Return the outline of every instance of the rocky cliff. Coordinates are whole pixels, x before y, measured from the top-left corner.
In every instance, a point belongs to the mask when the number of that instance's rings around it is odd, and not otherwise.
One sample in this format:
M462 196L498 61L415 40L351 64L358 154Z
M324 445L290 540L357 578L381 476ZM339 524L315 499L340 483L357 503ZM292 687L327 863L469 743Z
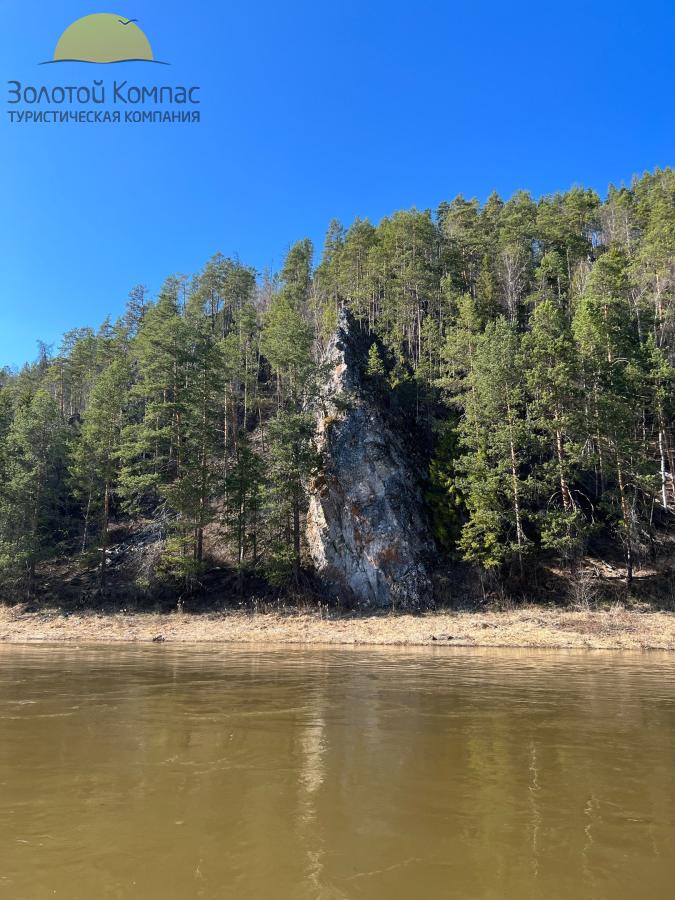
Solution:
M323 473L312 486L307 527L308 546L317 571L333 595L365 607L423 608L433 602L429 565L434 549L425 514L421 494L405 445L395 427L380 408L364 374L370 342L345 309L324 355L325 383L318 416L318 445L324 461Z

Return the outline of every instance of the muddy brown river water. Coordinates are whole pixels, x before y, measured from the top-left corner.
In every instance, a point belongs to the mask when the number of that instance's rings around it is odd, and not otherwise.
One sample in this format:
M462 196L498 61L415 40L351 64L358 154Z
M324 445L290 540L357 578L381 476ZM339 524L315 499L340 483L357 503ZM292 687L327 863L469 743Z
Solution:
M675 897L675 655L590 652L354 649L255 649L233 646L22 646L0 647L0 899L47 900L235 898L245 900L460 898L464 900L637 900Z

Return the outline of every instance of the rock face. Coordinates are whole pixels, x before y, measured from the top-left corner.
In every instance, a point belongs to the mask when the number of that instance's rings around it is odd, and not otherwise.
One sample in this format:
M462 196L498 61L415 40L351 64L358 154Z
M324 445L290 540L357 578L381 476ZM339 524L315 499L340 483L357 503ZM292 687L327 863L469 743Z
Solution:
M326 350L323 361L327 374L322 404L318 417L318 446L324 458L324 471L312 486L307 527L308 546L317 571L332 594L366 607L422 608L432 603L432 587L428 568L434 549L425 514L421 495L405 446L374 400L364 373L370 343L345 309L341 315L337 329Z

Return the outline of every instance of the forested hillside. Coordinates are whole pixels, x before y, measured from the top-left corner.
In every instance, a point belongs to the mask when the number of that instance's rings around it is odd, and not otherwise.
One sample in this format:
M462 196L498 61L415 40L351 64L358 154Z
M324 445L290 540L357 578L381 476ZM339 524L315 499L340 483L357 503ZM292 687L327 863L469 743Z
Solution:
M293 588L306 570L303 533L308 491L322 463L315 450L313 406L321 380L320 353L344 305L374 338L366 369L375 399L414 434L420 453L419 471L438 545L438 568L467 563L491 582L527 584L543 566L574 573L588 552L619 561L628 584L643 565L668 556L668 526L673 522L675 454L675 172L669 169L636 179L630 188L610 188L605 200L580 187L536 200L523 191L504 201L494 193L483 205L460 196L433 211L400 211L376 225L357 219L349 228L331 222L319 264L307 239L291 246L281 273L263 276L236 260L215 256L194 277L171 276L153 300L142 287L134 288L121 319L68 332L58 348L41 347L37 362L0 374L0 575L6 600L35 594L48 561L67 557L97 570L100 590L105 593L113 529L156 527L165 537L155 576L193 590L213 562L214 547L226 559L243 592L247 577Z

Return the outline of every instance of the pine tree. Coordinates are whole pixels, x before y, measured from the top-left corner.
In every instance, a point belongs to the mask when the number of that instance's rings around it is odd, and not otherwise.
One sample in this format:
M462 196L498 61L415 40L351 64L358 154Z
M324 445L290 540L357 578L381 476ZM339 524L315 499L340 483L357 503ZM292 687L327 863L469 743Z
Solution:
M656 346L653 336L649 335L645 344L648 388L647 393L647 409L650 420L656 430L656 442L659 470L661 503L665 511L670 511L673 507L673 473L675 469L673 457L673 422L675 418L675 367L669 363L665 352Z
M258 400L257 389L258 385L260 345L260 329L256 311L252 304L247 303L235 315L232 330L222 342L222 351L225 377L226 405L226 428L233 430L235 446L240 426L246 431L250 416Z
M32 595L37 564L53 552L58 541L61 525L61 500L64 487L66 437L58 405L46 391L38 390L28 403L22 404L17 410L7 436L7 445L10 457L7 480L5 484L0 545L0 565L5 572L18 576L28 598Z
M282 273L283 287L273 298L264 319L260 348L262 353L268 361L276 378L278 404L280 408L286 404L298 406L307 390L311 390L311 381L315 368L312 354L313 336L312 329L304 314L310 282L311 243L301 241L290 250Z
M115 360L101 374L94 385L78 439L71 450L70 472L84 506L84 528L81 549L86 550L92 517L98 513L99 519L98 533L100 560L100 586L105 587L106 569L106 558L111 507L118 485L122 436L125 427L130 383L130 368L126 357Z
M7 530L3 521L4 515L9 506L10 498L8 487L11 469L11 453L9 443L9 438L14 412L11 395L7 387L0 382L0 541L2 534Z
M218 474L216 462L219 448L218 431L223 391L223 360L221 347L208 320L198 309L188 308L179 332L183 343L180 372L180 390L174 395L179 401L177 408L178 417L175 427L177 454L175 469L158 491L166 503L171 523L170 538L164 569L184 579L187 588L191 589L194 577L201 571L204 560L204 531L215 516L213 501L214 487Z
M269 458L267 503L272 545L272 577L282 581L291 577L294 583L298 583L301 565L302 515L306 508L308 480L319 464L313 440L315 426L313 416L307 413L281 412L269 426Z
M639 433L642 408L635 403L645 392L643 360L636 331L631 322L631 308L628 298L627 259L620 250L612 248L597 261L589 278L587 288L574 317L573 330L579 347L586 394L585 429L593 437L597 459L597 490L601 505L625 551L626 584L632 584L636 546L653 491L655 472L654 462L646 457Z
M226 476L226 501L224 519L227 537L236 554L239 592L243 590L243 577L247 561L253 569L257 566L259 558L259 534L261 523L263 499L266 487L265 463L252 447L247 433L243 430L237 440L235 454Z
M224 388L222 348L200 315L188 319L187 326L190 345L184 421L185 447L180 478L192 485L196 498L196 505L190 516L194 531L193 557L198 564L202 564L204 553L204 529L214 516L211 501L214 481L217 475L214 467L219 445L218 436L221 402Z
M461 536L465 501L460 490L457 463L460 453L458 432L456 426L449 424L445 428L430 463L429 470L429 486L426 492L426 500L430 510L436 539L441 547L450 555L455 555Z
M120 490L128 510L154 509L160 501L159 486L173 481L179 473L182 461L183 423L188 345L186 330L179 308L179 282L176 278L167 280L156 304L148 310L134 343L134 356L139 377L132 390L132 399L135 405L134 416L123 432L122 463Z
M530 487L539 495L541 506L539 520L544 548L557 551L565 560L576 559L583 549L587 528L586 518L580 505L580 495L575 492L574 483L581 465L582 442L580 438L580 390L575 349L570 329L560 308L551 299L538 304L532 318L531 330L522 340L522 366L525 371L530 400L528 408L528 423L534 434L539 453L530 478Z
M527 488L523 475L527 456L528 428L525 421L523 389L518 368L519 338L514 326L499 318L495 323L489 323L477 342L472 371L467 375L468 387L464 417L460 426L461 441L464 452L457 465L460 476L458 486L465 499L469 518L463 527L460 545L467 559L476 561L489 570L517 558L522 575L524 558L529 542L525 532L525 499Z
M125 311L122 319L122 323L129 337L135 337L143 323L146 314L150 306L147 288L142 285L138 285L130 291Z

